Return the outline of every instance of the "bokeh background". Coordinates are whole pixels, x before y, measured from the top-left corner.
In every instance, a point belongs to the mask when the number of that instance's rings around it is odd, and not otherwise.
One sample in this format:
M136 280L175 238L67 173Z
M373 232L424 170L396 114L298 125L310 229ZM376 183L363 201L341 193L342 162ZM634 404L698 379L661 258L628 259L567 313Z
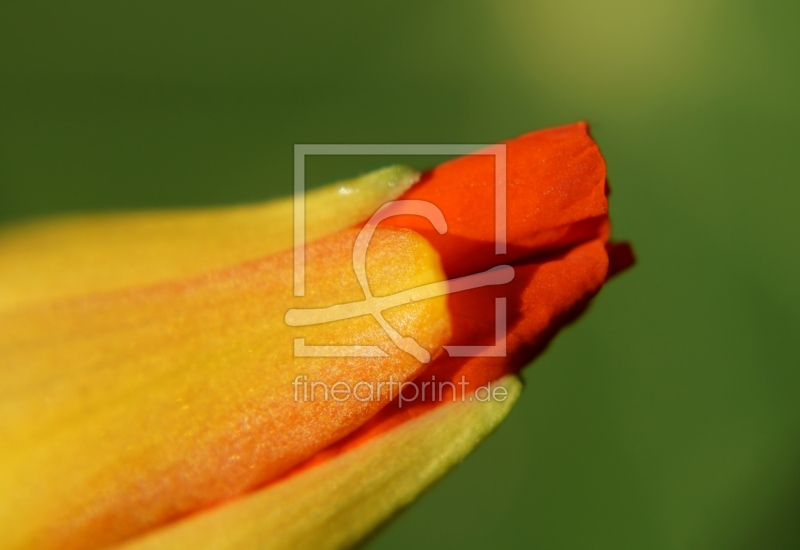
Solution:
M62 212L222 204L261 200L290 192L294 143L489 143L542 127L588 119L608 162L616 236L634 241L640 265L605 288L587 315L524 372L528 388L507 421L472 456L362 546L367 549L525 547L555 549L755 549L800 547L800 409L798 212L800 208L800 2L761 0L620 0L335 2L225 2L143 0L111 2L3 2L0 6L0 222ZM315 185L376 168L383 158L317 159L309 172ZM435 160L406 159L421 168Z

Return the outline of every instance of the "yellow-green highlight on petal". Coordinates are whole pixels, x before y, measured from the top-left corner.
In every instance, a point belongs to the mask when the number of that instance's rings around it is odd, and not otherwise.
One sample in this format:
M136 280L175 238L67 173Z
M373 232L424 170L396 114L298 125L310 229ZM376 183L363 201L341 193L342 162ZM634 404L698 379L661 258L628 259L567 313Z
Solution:
M254 205L217 208L76 216L39 222L31 222L0 230L0 310L31 302L102 292L183 278L268 255L291 247L293 231L293 201L291 197ZM364 221L382 205L398 197L419 179L419 174L414 169L394 165L357 178L329 185L306 193L306 240L311 241Z

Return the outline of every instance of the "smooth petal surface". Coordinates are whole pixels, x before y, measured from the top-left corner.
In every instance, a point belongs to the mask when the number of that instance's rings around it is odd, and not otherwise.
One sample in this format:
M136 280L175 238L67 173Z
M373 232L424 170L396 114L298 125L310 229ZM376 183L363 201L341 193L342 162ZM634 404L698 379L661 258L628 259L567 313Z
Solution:
M605 162L585 122L528 133L506 142L506 213L497 221L494 210L496 189L494 156L478 154L460 157L442 164L423 174L419 182L406 192L402 198L429 201L441 209L448 224L448 232L440 235L425 220L415 216L400 216L387 220L384 224L413 229L426 237L440 253L446 273L451 278L477 272L500 263L513 263L537 254L548 253L602 236L608 237L608 210ZM507 254L495 255L496 223L505 226Z
M353 229L317 241L307 246L307 297L292 296L292 250L184 281L18 308L0 314L0 438L4 442L0 454L0 540L4 548L99 548L263 484L355 429L389 401L388 390L372 400L299 399L292 383L300 374L329 385L381 379L405 380L418 374L423 365L394 346L373 318L364 316L310 327L288 328L283 317L291 307L317 307L364 300L352 269ZM371 242L366 266L373 292L385 295L443 279L437 256L424 239L408 230L378 230ZM388 322L435 354L449 336L449 318L443 297L399 306L385 312ZM304 337L310 344L377 345L386 350L387 357L294 357L293 338Z
M518 370L544 349L560 328L580 314L605 281L608 263L604 242L597 240L584 244L556 257L518 267L516 276L509 287L487 287L449 296L449 305L453 334L451 341L492 345L494 337L495 298L502 295L508 300L508 324L506 338L506 354L501 357L451 357L443 354L430 364L413 382L419 388L429 384L443 389L435 400L429 394L408 395L402 404L396 399L354 432L316 455L313 460L321 464L332 458L348 452L410 420L426 414L447 403Z
M189 548L201 548L213 550L304 549L329 549L344 548L353 544L460 461L503 420L521 392L521 384L514 375L496 382L495 388L505 388L504 399L481 402L475 399L445 403L428 414L420 416L316 467L302 469L295 474L264 489L155 532L120 548L126 550L159 550Z
M378 206L397 197L417 176L403 168L384 169L350 184L330 186L307 197L307 237L325 237L307 246L306 298L292 297L291 200L244 208L71 220L13 230L0 238L0 302L0 436L7 444L0 455L0 543L11 548L99 548L120 543L149 548L340 547L350 545L457 462L504 417L519 389L513 374L540 352L560 329L578 315L614 271L630 264L620 260L610 270L605 164L584 123L530 133L507 142L507 254L495 255L495 165L491 156L462 157L429 171L400 198L433 203L444 214L448 231L441 235L419 216L402 215L384 220L368 248L367 269L372 293L381 296L482 271L502 263L514 266L512 282L464 291L387 310L386 319L403 336L412 337L434 356L427 366L397 348L371 316L303 327L286 326L286 310L344 304L365 298L352 270L356 231ZM427 383L451 384L437 398L407 398L402 405L385 392L370 400L298 399L297 376L325 384L413 380L418 388ZM388 357L349 358L295 357L291 344L300 337L309 345L380 345ZM503 402L469 403L474 391L501 378L512 397ZM442 345L497 346L505 351L460 358L442 352ZM497 300L503 300L505 332L497 336Z
M500 357L438 357L414 381L417 388L437 384L444 389L435 400L420 394L401 403L396 399L349 436L341 439L296 469L288 481L279 482L209 514L210 527L204 527L201 518L189 518L146 540L145 548L177 548L206 541L221 548L262 544L266 547L345 547L366 532L362 522L346 519L357 504L344 496L349 492L369 504L361 512L368 523L372 502L397 509L408 501L396 491L419 491L433 479L421 474L412 485L395 480L370 493L371 484L350 483L349 471L336 468L350 457L360 457L385 439L418 425L434 431L424 420L438 417L455 400L472 395L475 390L518 370L545 347L558 330L578 315L606 281L609 265L607 248L608 228L604 162L583 123L529 134L508 142L510 198L508 218L512 240L508 255L494 255L494 223L484 215L494 196L494 168L489 157L462 157L424 174L422 180L401 198L430 201L442 210L448 222L448 233L441 236L422 218L406 216L387 219L385 225L410 226L422 233L441 251L449 277L461 276L511 260L516 275L510 284L479 288L447 296L453 331L449 344L495 345L495 299L505 298L507 309L506 353ZM322 487L337 486L341 499L332 498L323 506L293 491L303 485L312 496L317 493L303 481L312 479ZM366 459L358 471L361 478L368 480L380 475L381 467ZM316 522L328 523L328 530L319 532ZM442 453L448 452L448 438L442 439ZM267 528L259 528L257 517L264 517ZM530 212L546 210L547 216L531 216ZM268 503L276 509L259 508L258 502ZM194 527L206 536L194 538ZM427 434L421 430L417 440L426 440Z

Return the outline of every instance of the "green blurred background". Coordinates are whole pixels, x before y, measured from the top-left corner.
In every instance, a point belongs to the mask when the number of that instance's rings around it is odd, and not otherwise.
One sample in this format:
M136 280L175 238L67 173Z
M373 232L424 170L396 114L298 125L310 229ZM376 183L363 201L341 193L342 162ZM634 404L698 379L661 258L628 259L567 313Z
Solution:
M589 312L525 372L527 390L506 423L467 460L363 546L368 549L457 547L762 549L800 547L800 373L796 356L800 311L797 213L800 208L800 61L799 2L720 0L499 1L266 3L142 0L109 2L4 2L0 7L0 221L67 211L220 204L259 200L290 192L294 143L490 143L541 127L588 119L608 163L616 237L633 240L641 263L603 291ZM354 157L345 161L320 159L309 170L315 184L376 168L383 159ZM433 159L409 159L422 168Z

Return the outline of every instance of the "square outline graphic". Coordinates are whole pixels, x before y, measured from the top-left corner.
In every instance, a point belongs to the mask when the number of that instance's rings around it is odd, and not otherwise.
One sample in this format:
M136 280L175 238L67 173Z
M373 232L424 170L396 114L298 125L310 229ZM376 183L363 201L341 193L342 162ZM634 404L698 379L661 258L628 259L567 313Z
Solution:
M495 209L495 255L506 254L507 217L506 144L294 144L293 252L293 292L296 297L305 296L305 158L312 155L344 156L367 155L439 155L494 156ZM450 356L468 357L479 356L503 357L506 353L506 298L496 298L495 311L495 344L491 346L444 346ZM294 342L294 355L303 357L324 356L386 356L385 352L377 346L305 346L305 338L296 338Z

